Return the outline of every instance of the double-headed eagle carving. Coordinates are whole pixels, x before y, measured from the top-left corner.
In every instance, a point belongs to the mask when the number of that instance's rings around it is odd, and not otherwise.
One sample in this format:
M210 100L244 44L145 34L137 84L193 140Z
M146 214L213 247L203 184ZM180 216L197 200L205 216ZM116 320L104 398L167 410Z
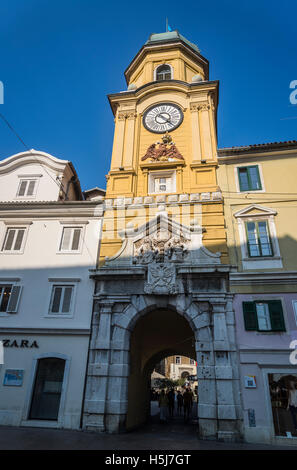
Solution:
M141 160L145 160L149 158L153 161L157 162L158 161L168 161L169 159L173 159L184 160L184 157L180 153L172 140L171 136L167 132L162 138L162 142L158 142L151 145L148 148L145 155L143 156Z

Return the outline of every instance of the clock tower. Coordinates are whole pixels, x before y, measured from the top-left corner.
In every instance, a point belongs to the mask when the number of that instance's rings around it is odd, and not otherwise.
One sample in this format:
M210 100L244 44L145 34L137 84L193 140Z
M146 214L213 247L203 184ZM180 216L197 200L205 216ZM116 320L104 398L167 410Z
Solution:
M216 117L218 101L218 82L209 80L208 61L201 54L198 48L177 31L152 34L125 71L127 90L108 96L115 120L115 129L111 165L107 178L104 219L98 264L90 276L95 280L94 301L83 422L86 429L111 432L130 430L144 423L150 406L150 395L148 386L153 369L159 361L170 355L179 355L189 357L198 364L199 401L197 409L200 436L204 438L235 439L240 430L240 402L233 308L228 279L230 268L227 255L222 195L216 179L217 157Z
M142 204L143 211L142 217L148 218L148 206L153 215L153 203L170 203L169 212L172 216L179 217L182 209L185 214L185 203L189 204L188 213L193 215L198 208L194 203L207 203L199 208L199 221L206 229L204 239L205 245L215 252L220 251L226 260L225 235L222 216L222 200L216 177L217 159L217 131L216 127L218 96L218 81L209 81L209 64L207 59L202 56L197 46L191 43L177 31L158 34L152 34L125 71L127 90L108 96L115 120L115 129L110 171L107 176L105 227L107 232L102 233L101 260L117 251L122 241L110 235L110 225L114 230L114 224L106 222L115 215L113 210L109 211L124 200L125 216L129 218L135 216L129 209ZM118 213L116 218L120 219L122 214Z

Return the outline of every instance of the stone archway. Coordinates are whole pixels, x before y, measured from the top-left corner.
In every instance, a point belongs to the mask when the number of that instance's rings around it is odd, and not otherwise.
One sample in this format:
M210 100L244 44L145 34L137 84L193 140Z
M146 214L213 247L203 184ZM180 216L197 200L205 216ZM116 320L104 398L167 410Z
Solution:
M126 429L130 430L144 423L149 415L150 395L150 376L153 368L158 361L170 355L186 355L196 358L195 345L195 335L187 320L173 310L165 309L160 309L149 312L138 320L131 333L130 344L130 372L128 380L128 405L126 423Z
M181 316L190 327L194 336L199 388L198 421L200 438L236 439L240 433L242 420L237 352L235 340L235 322L232 302L233 296L227 291L230 266L220 264L220 253L211 253L202 245L202 228L195 220L189 228L169 218L167 212L161 208L155 217L136 230L131 226L121 232L123 243L119 252L114 257L105 259L105 264L91 275L95 282L94 308L91 329L91 336L84 407L83 424L85 428L105 432L119 432L140 423L141 419L129 423L128 408L128 393L131 359L131 354L135 354L131 348L131 336L141 319L153 312L161 311L171 312L173 319L175 315ZM164 349L173 347L169 343ZM155 352L160 354L160 347Z
M239 435L241 422L237 354L234 342L234 319L230 294L222 293L210 294L160 296L148 295L126 295L125 299L113 295L112 300L108 293L96 301L92 329L91 347L89 361L85 404L84 409L84 428L107 432L125 432L131 423L127 422L128 410L128 389L130 370L131 335L138 321L151 312L165 310L182 316L190 325L194 335L196 356L198 365L197 370L199 385L199 404L198 408L199 434L201 438L235 439ZM114 277L109 281L114 293L116 284ZM108 290L106 280L104 288Z

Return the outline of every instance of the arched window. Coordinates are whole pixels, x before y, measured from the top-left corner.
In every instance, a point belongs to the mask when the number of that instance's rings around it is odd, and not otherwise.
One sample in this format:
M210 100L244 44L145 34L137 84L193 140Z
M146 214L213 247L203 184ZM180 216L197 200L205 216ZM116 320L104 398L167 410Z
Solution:
M171 80L172 78L172 73L171 68L169 65L165 64L160 66L156 69L156 80L158 81L167 80Z

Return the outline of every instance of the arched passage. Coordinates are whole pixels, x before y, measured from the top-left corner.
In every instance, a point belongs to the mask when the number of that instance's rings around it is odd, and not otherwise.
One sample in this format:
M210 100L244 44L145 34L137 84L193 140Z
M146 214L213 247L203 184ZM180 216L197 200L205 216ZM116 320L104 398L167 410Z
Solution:
M174 310L169 309L157 309L139 318L134 327L131 333L130 342L130 373L128 381L128 405L126 425L127 430L137 427L145 423L149 414L150 396L150 376L156 363L162 359L170 355L181 355L190 357L196 360L195 343L194 333L188 321Z

